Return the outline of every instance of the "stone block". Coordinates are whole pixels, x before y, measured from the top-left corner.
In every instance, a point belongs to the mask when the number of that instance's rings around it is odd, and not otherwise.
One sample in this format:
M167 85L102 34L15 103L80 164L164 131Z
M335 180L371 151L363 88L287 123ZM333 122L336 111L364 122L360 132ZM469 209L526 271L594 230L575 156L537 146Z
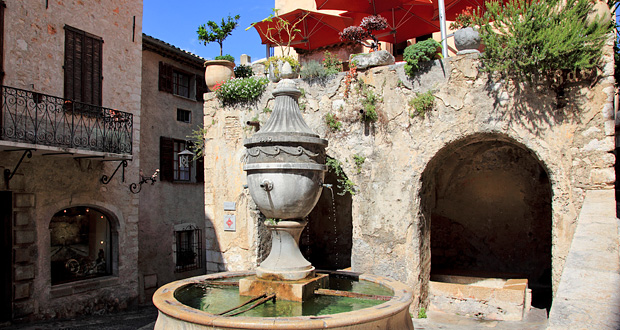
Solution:
M590 173L590 180L593 185L610 185L614 184L616 179L615 172L613 168L606 168L602 169L593 169Z
M35 205L35 195L33 194L19 193L15 193L14 196L14 206L17 208L27 208L34 207Z
M34 265L30 264L32 265L15 265L14 272L14 280L17 281L29 280L34 278L35 276L35 270Z
M147 275L144 275L144 289L149 289L157 287L157 274L151 274Z
M34 263L36 260L37 255L37 251L35 247L34 246L30 246L28 247L24 247L26 248L19 247L14 250L14 262L17 263Z
M31 299L23 302L15 302L13 306L13 313L15 318L22 318L34 313L34 303Z
M14 243L17 244L33 244L35 241L35 232L30 230L26 230L28 231L15 231L14 234Z
M18 284L15 284L13 290L13 295L15 300L26 299L24 298L29 298L31 294L30 290L31 286L31 283L22 283Z
M29 212L20 211L16 211L15 213L14 211L14 225L17 227L22 226L26 226L31 224L31 219L32 219Z

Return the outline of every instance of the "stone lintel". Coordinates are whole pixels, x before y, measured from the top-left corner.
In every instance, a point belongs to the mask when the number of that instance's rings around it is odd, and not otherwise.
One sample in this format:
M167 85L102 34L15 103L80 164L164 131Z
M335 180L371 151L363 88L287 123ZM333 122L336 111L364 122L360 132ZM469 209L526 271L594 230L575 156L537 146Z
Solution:
M282 281L264 280L253 276L241 279L239 282L239 294L243 296L258 296L264 294L276 294L276 298L280 300L284 300L301 302L307 300L313 295L315 290L321 288L327 288L329 279L327 274L316 274L315 277L294 281Z

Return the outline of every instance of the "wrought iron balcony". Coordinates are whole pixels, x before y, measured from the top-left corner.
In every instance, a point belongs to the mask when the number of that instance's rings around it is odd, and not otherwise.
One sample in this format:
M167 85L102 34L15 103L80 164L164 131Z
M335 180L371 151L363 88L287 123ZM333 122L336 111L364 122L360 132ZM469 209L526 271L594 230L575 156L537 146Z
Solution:
M1 86L0 119L0 140L64 148L73 148L98 152L131 155L132 151L132 139L133 115L129 113L70 100L40 93L5 86Z

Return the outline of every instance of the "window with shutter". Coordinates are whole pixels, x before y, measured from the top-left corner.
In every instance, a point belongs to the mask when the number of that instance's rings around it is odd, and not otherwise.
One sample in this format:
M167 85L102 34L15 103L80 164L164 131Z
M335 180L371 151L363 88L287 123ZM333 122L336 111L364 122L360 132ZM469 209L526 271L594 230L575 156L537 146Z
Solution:
M65 26L65 58L64 69L65 73L64 82L64 97L70 99L80 102L101 106L102 102L102 48L103 40L99 37L69 26Z
M165 137L161 136L160 139L160 173L162 181L173 181L174 175L174 140L170 138Z
M188 164L183 164L179 159L178 154L186 149L191 150L191 141L189 145L185 140L174 139L161 136L160 139L160 169L161 181L178 182L204 182L203 167L204 169L202 158L194 160L190 158Z
M163 62L159 62L159 90L164 92L173 93L173 67Z
M4 54L3 50L4 38L4 11L6 6L5 2L0 0L0 85L3 85L4 70L3 61Z
M208 89L206 85L205 79L203 75L197 75L195 76L196 86L196 100L199 101L204 101L204 93L208 93Z

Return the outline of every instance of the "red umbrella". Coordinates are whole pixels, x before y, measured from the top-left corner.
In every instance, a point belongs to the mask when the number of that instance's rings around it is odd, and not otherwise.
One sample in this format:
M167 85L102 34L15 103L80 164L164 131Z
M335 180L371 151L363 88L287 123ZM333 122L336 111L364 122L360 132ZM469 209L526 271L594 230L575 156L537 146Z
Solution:
M373 14L381 13L401 5L412 2L419 3L430 3L430 1L422 0L348 0L315 0L315 3L318 10L324 10L328 9L339 10L362 13Z
M445 12L446 20L454 21L457 15L462 13L467 7L471 7L474 9L480 8L481 12L485 12L486 10L485 0L445 0ZM435 11L433 15L434 19L438 19L438 6L436 0L434 2ZM507 2L507 0L502 0L502 2Z
M386 18L389 28L374 33L378 40L394 43L399 43L414 38L440 31L439 22L432 20L434 9L432 3L413 2L413 3L400 5L379 13L379 15ZM355 23L359 24L366 14L358 13L349 12L341 14L353 18Z
M292 33L291 47L296 48L310 50L333 44L340 42L339 32L345 28L353 24L353 19L346 17L321 13L302 9L297 9L293 11L279 15L270 21L264 20L253 25L259 34L263 44L274 44L269 39L270 36L282 44L286 45L289 39L288 35L282 31L278 33L275 27L278 19L284 20L292 24L301 21L294 27L300 31Z

